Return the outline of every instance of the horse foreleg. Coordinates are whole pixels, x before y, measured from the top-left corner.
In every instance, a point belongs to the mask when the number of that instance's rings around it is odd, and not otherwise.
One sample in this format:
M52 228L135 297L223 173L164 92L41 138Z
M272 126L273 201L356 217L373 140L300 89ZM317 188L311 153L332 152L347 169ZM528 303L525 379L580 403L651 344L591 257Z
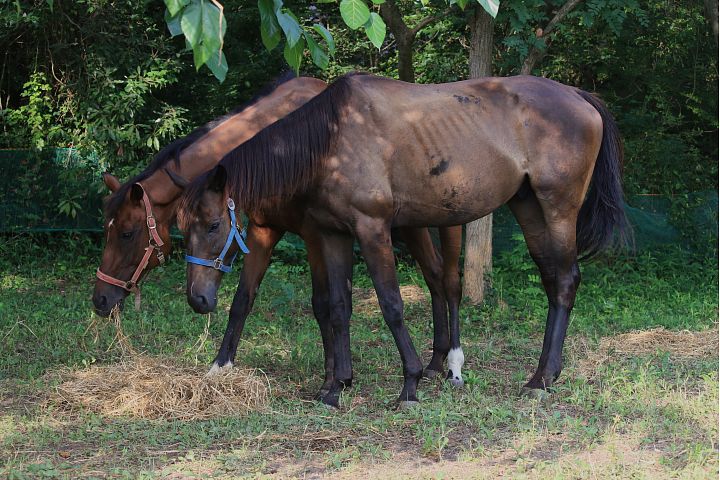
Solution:
M443 373L443 365L450 349L450 337L448 326L447 300L443 282L443 260L438 254L433 244L427 228L399 228L397 231L407 246L411 254L420 267L431 296L433 323L433 353L432 358L422 374L430 379Z
M383 219L364 218L359 220L356 226L356 234L371 277L373 282L384 318L392 333L403 364L404 385L399 400L401 407L409 406L417 403L417 386L422 374L422 365L403 320L403 304L398 284L389 226Z
M464 363L464 356L460 341L459 308L462 292L459 271L459 260L462 242L462 226L439 228L443 260L443 285L448 304L450 337L450 351L448 357L448 372L447 379L455 386L462 386L464 382L462 376L461 369Z
M247 317L252 307L258 288L267 269L269 264L273 248L282 237L285 232L267 228L259 227L251 225L248 229L246 244L251 252L245 256L237 290L234 296L225 333L220 348L209 373L214 373L223 368L233 366L239 340Z
M324 363L325 375L324 382L315 398L320 400L328 394L332 386L334 378L334 363L333 332L330 317L330 308L329 293L327 281L327 271L322 254L322 248L320 242L313 234L303 236L306 245L311 272L313 293L312 298L312 306L321 334L324 353Z
M336 234L328 234L320 236L320 244L326 270L329 302L329 321L332 331L332 344L334 375L328 392L322 398L322 402L333 407L339 407L340 396L344 388L352 386L352 367L350 345L349 323L352 310L352 296L351 298L353 256L352 251L353 239L350 235Z

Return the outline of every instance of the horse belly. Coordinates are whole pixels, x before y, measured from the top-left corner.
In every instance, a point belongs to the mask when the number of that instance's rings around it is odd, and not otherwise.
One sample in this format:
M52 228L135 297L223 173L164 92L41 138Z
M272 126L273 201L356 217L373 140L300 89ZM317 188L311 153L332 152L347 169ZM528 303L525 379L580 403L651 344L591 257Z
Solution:
M457 168L448 167L445 171L439 172L435 170L429 176L417 175L408 175L394 192L395 215L393 221L393 226L446 226L464 224L489 214L505 203L516 193L523 181L524 175L510 163L500 168L479 169Z

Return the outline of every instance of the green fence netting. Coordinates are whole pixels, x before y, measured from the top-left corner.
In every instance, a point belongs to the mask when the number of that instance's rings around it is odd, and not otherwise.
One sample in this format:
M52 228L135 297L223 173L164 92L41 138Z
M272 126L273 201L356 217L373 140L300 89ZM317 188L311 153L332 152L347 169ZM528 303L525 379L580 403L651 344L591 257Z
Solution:
M101 230L102 200L103 196L100 192L97 171L98 162L95 155L81 156L77 150L70 148L54 148L41 151L17 150L0 150L0 228L0 232L88 231Z
M93 155L80 155L75 149L57 148L36 152L25 150L0 150L0 193L0 232L97 231L102 230L102 199L106 192L100 181L97 158ZM692 249L692 241L688 242L688 231L691 238L704 235L717 238L718 226L718 192L706 191L673 196L633 195L627 198L626 212L634 229L636 251L643 251L659 245L679 244ZM493 247L497 252L512 249L521 233L508 208L504 207L496 212L494 219ZM302 241L289 235L282 243L289 248L302 248Z

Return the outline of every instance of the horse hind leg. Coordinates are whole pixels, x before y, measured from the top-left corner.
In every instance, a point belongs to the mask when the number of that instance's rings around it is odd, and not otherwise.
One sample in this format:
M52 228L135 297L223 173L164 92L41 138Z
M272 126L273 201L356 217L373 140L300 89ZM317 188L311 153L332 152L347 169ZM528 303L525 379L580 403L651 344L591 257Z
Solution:
M548 312L542 350L536 371L523 389L524 394L541 398L559 376L562 368L562 351L569 321L569 317L574 304L576 292L580 282L580 273L578 268L575 235L576 212L571 210L561 211L556 210L546 201L539 201L535 194L531 193L521 197L517 195L508 203L522 229L530 254L540 270L541 279L548 299Z

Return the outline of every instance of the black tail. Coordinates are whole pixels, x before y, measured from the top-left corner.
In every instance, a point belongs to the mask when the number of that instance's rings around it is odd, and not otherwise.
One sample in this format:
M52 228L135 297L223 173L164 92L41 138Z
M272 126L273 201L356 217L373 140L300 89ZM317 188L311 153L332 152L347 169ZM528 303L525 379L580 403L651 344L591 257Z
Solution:
M577 241L578 253L583 260L592 257L603 250L617 246L632 244L632 229L624 212L624 199L621 178L624 157L622 140L617 126L606 106L598 97L579 89L578 94L598 111L603 121L603 133L602 140L592 177L590 189L579 213L577 224Z

